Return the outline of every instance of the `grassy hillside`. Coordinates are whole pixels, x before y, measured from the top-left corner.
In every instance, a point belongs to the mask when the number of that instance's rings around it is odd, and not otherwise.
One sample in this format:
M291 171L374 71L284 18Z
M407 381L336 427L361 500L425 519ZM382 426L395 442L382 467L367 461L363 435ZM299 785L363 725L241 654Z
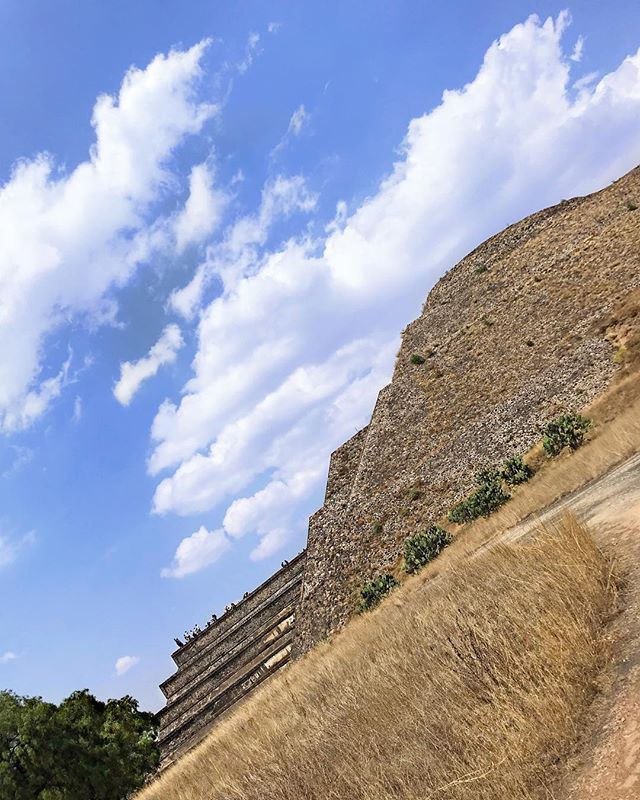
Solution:
M560 526L508 546L496 544L505 529L607 471L611 466L640 451L640 403L635 375L618 383L586 411L597 423L589 441L575 453L547 461L535 448L527 458L539 468L533 480L516 490L513 499L489 518L461 527L453 544L417 575L405 581L378 609L352 621L341 634L323 644L268 683L218 725L211 735L140 794L137 800L357 800L415 800L441 796L451 800L515 800L544 795L558 765L576 737L607 647L606 621L614 605L615 589L611 580L611 566L582 526L568 516Z
M578 719L590 697L590 686L606 648L603 626L614 600L609 564L576 521L569 518L556 530L546 532L526 543L491 548L443 573L438 580L411 579L376 611L354 621L344 634L321 646L272 682L223 723L205 741L140 795L138 800L307 800L422 799L436 795L458 800L524 798L550 778L548 772L573 737Z

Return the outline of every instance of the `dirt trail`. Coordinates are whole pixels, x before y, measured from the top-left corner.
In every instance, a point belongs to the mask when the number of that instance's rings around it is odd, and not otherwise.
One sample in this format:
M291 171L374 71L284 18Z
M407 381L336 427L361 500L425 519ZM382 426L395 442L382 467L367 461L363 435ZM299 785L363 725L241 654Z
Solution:
M560 501L543 513L518 525L506 535L511 541L519 538L541 523L548 523L569 508L589 524L599 545L613 554L627 583L621 593L621 612L613 623L613 657L601 680L600 691L584 727L578 752L568 763L562 785L551 795L559 800L640 800L640 456L636 456L572 495Z
M633 517L628 515L640 502L640 453L619 465L604 475L592 481L573 493L552 504L540 514L533 515L511 529L504 537L509 541L513 541L525 535L535 528L551 522L565 511L570 510L595 529L593 533L597 533L597 526L609 523L624 516L627 521L633 523Z

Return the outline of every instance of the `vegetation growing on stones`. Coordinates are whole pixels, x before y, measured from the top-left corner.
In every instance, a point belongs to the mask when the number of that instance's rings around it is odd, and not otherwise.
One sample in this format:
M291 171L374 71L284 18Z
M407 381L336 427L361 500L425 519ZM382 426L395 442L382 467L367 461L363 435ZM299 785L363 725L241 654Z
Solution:
M378 605L382 600L386 596L395 588L400 584L391 574L383 574L377 576L365 584L360 591L360 600L357 607L358 613L362 613L371 609Z
M421 354L417 353L413 353L410 358L410 360L411 364L416 365L420 365L424 364L426 360Z
M501 472L502 477L509 486L513 486L521 484L529 480L534 475L534 470L524 462L522 456L515 456L504 462Z
M469 522L481 516L487 517L494 511L510 499L510 494L504 490L502 472L494 468L482 470L476 477L478 487L473 493L454 506L449 512L448 517L449 521L459 524Z
M592 426L592 421L577 413L567 413L558 417L546 426L543 432L543 447L548 456L557 456L566 446L575 451L583 443L586 433Z
M405 569L407 573L414 573L436 558L445 547L451 543L452 537L447 531L435 525L431 525L425 530L417 533L405 540L404 547Z
M494 511L510 499L510 494L504 491L500 482L481 485L467 498L459 503L450 511L448 516L449 520L460 524L471 521L481 516L487 517Z
M625 204L628 211L634 211L638 209L638 205L634 202L630 200L627 200Z
M534 474L533 469L525 463L521 456L514 456L503 463L502 468L489 467L482 470L476 475L477 489L453 507L448 514L449 521L460 525L474 520L481 516L488 517L494 511L510 499L511 495L504 489L504 483L512 487L528 481ZM543 447L548 456L555 456L566 447L575 450L583 443L585 435L592 425L590 420L577 413L569 413L560 416L547 425L543 432Z

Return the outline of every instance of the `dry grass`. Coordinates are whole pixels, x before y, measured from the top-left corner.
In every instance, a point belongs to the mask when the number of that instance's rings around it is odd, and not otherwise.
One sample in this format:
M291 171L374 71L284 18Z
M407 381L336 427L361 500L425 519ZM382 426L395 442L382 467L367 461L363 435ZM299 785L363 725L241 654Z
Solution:
M342 634L323 644L274 678L225 720L202 743L139 795L138 800L424 800L519 800L533 797L550 781L554 766L575 737L580 716L591 697L593 679L606 652L603 624L615 602L609 564L577 521L568 517L554 531L544 531L528 542L489 548L443 572L439 580L410 579L377 610L353 621Z

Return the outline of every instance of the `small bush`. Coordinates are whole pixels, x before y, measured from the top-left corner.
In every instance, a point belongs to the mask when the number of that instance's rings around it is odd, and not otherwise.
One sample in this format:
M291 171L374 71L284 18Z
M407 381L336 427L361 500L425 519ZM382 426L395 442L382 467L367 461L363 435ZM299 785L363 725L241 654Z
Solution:
M511 495L504 491L500 481L481 485L475 492L453 507L448 514L449 521L460 524L471 521L481 516L488 517L491 513L509 500Z
M494 468L488 468L479 472L476 477L478 488L470 495L454 506L449 512L448 517L449 521L459 524L469 522L481 516L488 517L492 512L510 499L511 495L504 491L502 484L503 478L501 471Z
M480 487L491 484L498 483L502 480L501 470L491 467L483 469L476 474L476 485Z
M391 574L382 574L372 579L363 586L360 591L361 598L357 607L357 612L362 613L371 609L378 605L391 591L400 584Z
M482 274L488 271L488 267L484 264L482 264L475 268L474 272L477 274Z
M420 365L424 364L426 359L421 355L417 353L413 353L410 358L410 360L411 364L416 365Z
M375 536L380 535L383 531L383 523L379 521L377 521L373 523L372 527L372 531Z
M524 462L521 456L516 456L504 462L501 472L502 479L510 486L518 485L528 481L534 475L534 470Z
M412 502L420 498L422 493L418 487L412 487L407 490L406 495L408 499Z
M628 211L634 211L638 209L638 205L634 202L630 200L627 200L625 204Z
M568 413L558 417L546 426L543 432L543 447L548 456L557 456L566 446L575 451L583 443L585 435L592 426L592 421L577 413Z
M411 573L415 572L437 557L442 550L452 541L451 534L436 525L432 525L424 531L419 532L405 540L404 546L405 568L406 572Z

